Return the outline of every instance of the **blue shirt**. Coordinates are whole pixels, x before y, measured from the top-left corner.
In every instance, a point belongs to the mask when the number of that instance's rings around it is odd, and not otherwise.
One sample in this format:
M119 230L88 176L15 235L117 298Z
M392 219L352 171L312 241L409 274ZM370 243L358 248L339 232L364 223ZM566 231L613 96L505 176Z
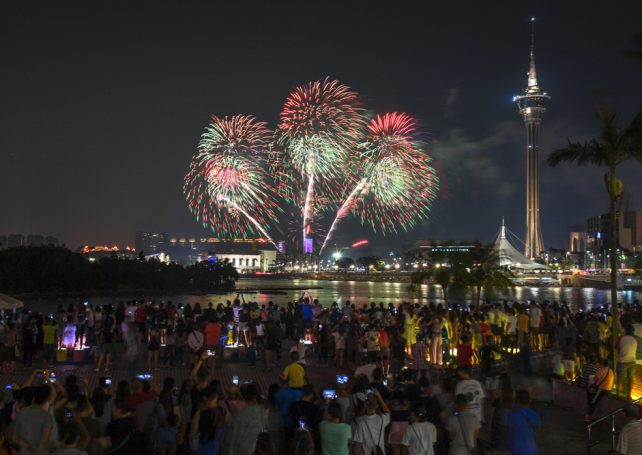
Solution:
M303 304L301 307L302 313L303 318L309 320L313 319L313 309L312 305L307 304Z
M538 453L535 437L535 431L541 424L541 420L539 415L531 409L519 407L511 410L508 415L508 425L510 429L510 452L516 455L533 455Z
M292 423L290 417L289 411L290 407L293 403L301 400L303 396L303 392L299 390L295 390L288 387L279 390L275 395L275 401L278 408L282 416L283 426L287 428L291 427Z

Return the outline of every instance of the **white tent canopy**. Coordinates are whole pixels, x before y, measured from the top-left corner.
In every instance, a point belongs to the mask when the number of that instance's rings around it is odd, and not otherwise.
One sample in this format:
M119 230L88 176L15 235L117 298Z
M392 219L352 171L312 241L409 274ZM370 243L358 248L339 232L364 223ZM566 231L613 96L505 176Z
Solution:
M11 310L23 307L24 306L23 302L19 300L5 294L0 294L0 310L4 310L9 309Z
M544 270L548 270L549 267L531 260L518 251L509 241L506 235L506 229L502 218L502 225L498 236L495 242L495 249L498 251L500 266L505 266L514 269L527 271Z

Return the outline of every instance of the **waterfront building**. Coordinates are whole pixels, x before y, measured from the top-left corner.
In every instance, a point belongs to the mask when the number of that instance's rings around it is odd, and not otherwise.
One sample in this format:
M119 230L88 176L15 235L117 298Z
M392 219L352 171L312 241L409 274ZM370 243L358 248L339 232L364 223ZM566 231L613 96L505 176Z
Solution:
M524 255L531 260L537 258L544 250L544 245L540 220L539 175L539 131L543 115L546 110L545 103L550 98L538 85L535 62L534 49L534 18L532 18L530 57L530 65L528 73L528 83L522 94L514 97L524 121L526 132L526 225Z

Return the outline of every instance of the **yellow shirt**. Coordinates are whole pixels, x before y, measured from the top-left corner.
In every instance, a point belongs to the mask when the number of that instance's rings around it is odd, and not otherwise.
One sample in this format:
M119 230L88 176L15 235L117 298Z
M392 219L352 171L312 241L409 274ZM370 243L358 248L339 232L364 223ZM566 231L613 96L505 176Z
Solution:
M523 313L519 313L517 317L517 326L519 331L524 332L528 332L529 330L529 319L530 319L528 315Z
M296 363L292 363L285 368L283 372L283 377L287 379L289 387L294 388L299 388L305 386L305 370L300 364Z

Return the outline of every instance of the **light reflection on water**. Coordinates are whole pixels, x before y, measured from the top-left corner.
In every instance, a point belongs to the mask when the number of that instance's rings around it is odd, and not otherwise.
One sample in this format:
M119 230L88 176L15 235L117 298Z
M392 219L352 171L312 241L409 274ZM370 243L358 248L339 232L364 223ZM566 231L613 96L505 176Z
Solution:
M443 294L439 286L422 284L419 295L408 293L408 283L346 281L292 280L282 279L278 280L242 279L237 282L237 289L262 289L295 287L300 288L321 287L311 291L313 296L319 299L322 304L328 305L335 300L341 304L349 300L360 304L372 301L394 302L407 301L417 303L443 303ZM528 300L568 302L572 310L585 309L610 304L610 291L591 288L545 287L515 287L515 295L504 295L488 296L494 300L503 300L523 302ZM235 298L237 293L205 295L176 295L154 296L153 300L203 304L210 301L215 305ZM283 290L280 294L249 293L245 294L246 301L257 301L262 304L272 301L278 304L284 304L299 297L303 291L297 290ZM59 304L67 305L71 303L78 303L84 299L70 299L28 300L24 303L38 311L52 311ZM618 300L631 304L635 299L642 300L642 293L630 291L618 291ZM94 306L128 300L133 297L98 297L89 299ZM451 297L450 301L469 304L473 302L473 295Z

